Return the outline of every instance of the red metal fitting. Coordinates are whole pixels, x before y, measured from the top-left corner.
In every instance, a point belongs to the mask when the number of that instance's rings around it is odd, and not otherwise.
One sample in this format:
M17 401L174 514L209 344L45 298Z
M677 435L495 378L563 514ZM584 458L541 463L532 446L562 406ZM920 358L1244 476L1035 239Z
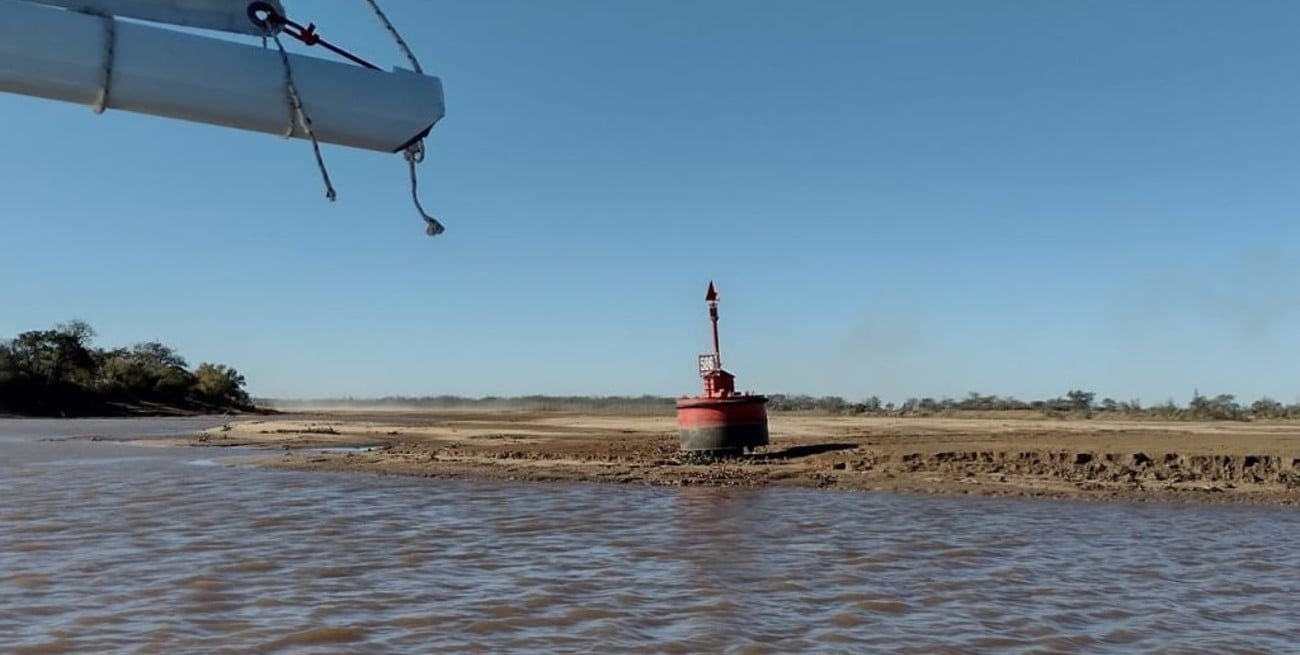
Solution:
M314 23L309 23L307 27L301 31L301 33L295 36L306 45L311 46L319 44L321 40L314 30L316 29Z

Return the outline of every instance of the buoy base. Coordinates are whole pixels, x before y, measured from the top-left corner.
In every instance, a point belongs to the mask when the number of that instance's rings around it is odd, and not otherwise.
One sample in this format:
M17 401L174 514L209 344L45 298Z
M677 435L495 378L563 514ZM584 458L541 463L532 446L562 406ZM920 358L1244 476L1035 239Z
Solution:
M677 421L680 437L680 450L687 452L703 452L715 454L740 454L746 450L768 445L769 437L766 409L767 398L763 396L735 396L722 398L682 398L677 401Z

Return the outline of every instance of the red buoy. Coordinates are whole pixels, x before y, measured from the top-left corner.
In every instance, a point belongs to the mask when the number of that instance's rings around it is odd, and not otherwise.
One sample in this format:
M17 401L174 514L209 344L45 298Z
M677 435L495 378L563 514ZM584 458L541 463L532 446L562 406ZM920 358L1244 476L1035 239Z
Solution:
M747 393L739 394L735 393L735 376L722 368L718 330L718 292L711 281L706 295L712 326L713 352L699 356L699 372L704 384L702 396L680 398L677 402L677 421L682 451L718 454L737 454L769 443L766 397Z

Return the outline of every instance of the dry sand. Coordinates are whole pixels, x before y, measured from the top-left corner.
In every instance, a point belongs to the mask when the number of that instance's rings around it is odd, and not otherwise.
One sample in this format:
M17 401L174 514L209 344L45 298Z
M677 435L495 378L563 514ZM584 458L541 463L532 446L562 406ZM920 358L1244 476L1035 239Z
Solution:
M748 457L710 463L692 462L679 453L674 417L566 413L461 411L412 413L337 412L236 421L193 438L191 444L205 446L269 446L277 451L244 460L275 468L528 481L571 481L660 485L793 486L858 490L1103 499L1300 504L1300 422L1174 422L1032 418L897 418L776 415L770 419L771 445ZM363 447L351 452L322 452L322 448Z

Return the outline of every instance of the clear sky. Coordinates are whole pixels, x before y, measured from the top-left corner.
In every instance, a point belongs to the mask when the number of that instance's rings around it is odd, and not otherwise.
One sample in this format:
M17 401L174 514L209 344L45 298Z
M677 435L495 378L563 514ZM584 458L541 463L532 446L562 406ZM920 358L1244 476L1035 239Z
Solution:
M598 0L387 1L384 5L429 72L443 77L449 113L429 139L421 195L449 231L430 240L410 203L401 156L324 147L340 198L326 203L307 142L23 97L0 94L0 336L80 317L98 329L103 346L161 339L195 362L223 361L245 373L256 396L695 393L695 356L708 346L704 287L714 278L721 289L724 361L747 390L865 397L962 396L971 391L1043 398L1081 387L1120 399L1185 401L1194 391L1295 401L1300 395L1300 306L1295 242L1300 230L1300 3L1176 0L1142 2L677 0L639 3ZM292 17L316 22L325 36L387 66L404 62L361 0L285 0Z

